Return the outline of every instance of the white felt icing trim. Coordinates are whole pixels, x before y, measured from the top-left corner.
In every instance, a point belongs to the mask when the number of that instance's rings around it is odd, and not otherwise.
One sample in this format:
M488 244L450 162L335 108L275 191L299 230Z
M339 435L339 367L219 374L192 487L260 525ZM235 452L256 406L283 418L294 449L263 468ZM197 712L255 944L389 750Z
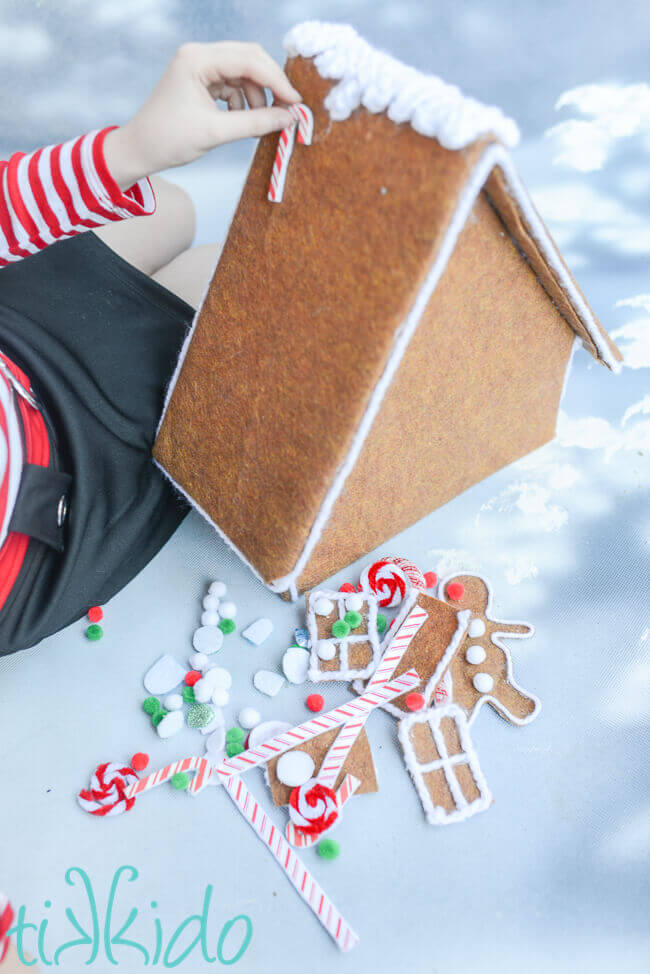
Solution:
M495 709L515 725L523 726L529 723L538 716L542 705L540 700L536 695L520 686L514 679L511 653L498 637L504 637L508 639L518 639L531 638L535 632L534 626L527 622L500 620L511 625L519 625L528 627L529 631L524 633L494 631L491 636L491 641L505 653L507 682L515 689L534 702L534 710L524 719L517 718L506 709L496 697L489 693L485 693L476 703L469 719L469 724L473 723L479 711L484 704L489 702ZM438 597L445 601L445 592L447 584L454 578L461 574L469 577L473 573L463 572L457 572L439 581ZM481 579L487 588L488 599L485 614L487 618L494 622L491 615L492 595L492 589L488 579L483 576L474 576Z
M296 25L285 37L284 46L289 56L314 57L314 65L323 78L339 80L327 95L324 104L333 120L340 121L349 117L353 111L362 106L372 113L387 112L389 118L397 123L409 122L420 134L435 138L447 149L460 149L484 136L493 134L511 148L517 144L519 136L517 125L497 108L486 106L471 98L464 96L457 87L445 83L437 77L425 74L372 47L349 25L311 21Z
M470 737L468 721L462 709L457 704L449 704L424 712L419 712L404 718L398 723L398 736L404 752L406 766L413 780L424 809L426 817L430 824L443 825L465 820L475 814L488 808L492 801L492 795L482 772ZM429 724L440 759L427 763L419 763L410 738L410 730L416 724L425 722ZM454 812L448 812L439 806L435 806L424 781L424 774L441 768L445 771L445 777L456 806ZM462 792L454 771L454 766L462 763L469 767L480 794L474 801L468 802ZM462 753L450 756L440 727L441 721L445 716L453 720L458 732Z
M337 591L324 590L311 593L308 600L307 625L311 643L310 660L308 676L312 682L364 679L374 672L380 657L380 642L377 627L377 597L369 592L363 592L363 599L367 604L367 633L355 635L354 630L341 640L333 636L320 640L318 634L318 617L314 608L322 600L327 600L338 613L338 618L343 619L348 611L347 606L348 593ZM363 669L349 667L349 645L356 643L369 643L373 654L370 661ZM335 647L335 653L329 658L333 658L338 650L339 664L337 669L324 671L320 670L319 661L328 658L320 654L325 650L323 644L329 644Z

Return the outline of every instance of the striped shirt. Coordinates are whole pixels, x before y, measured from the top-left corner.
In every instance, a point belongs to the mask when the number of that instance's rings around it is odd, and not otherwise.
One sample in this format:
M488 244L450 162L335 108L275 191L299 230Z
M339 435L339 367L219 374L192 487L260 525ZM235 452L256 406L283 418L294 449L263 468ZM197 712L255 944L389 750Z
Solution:
M61 144L41 148L30 154L17 152L7 161L0 161L0 282L3 267L36 253L54 242L124 218L150 214L155 210L155 196L150 182L146 177L123 192L108 169L104 154L104 140L113 127L106 127ZM28 541L27 537L8 530L20 482L23 462L47 465L49 457L46 434L38 411L30 404L29 379L0 351L0 610L20 569Z

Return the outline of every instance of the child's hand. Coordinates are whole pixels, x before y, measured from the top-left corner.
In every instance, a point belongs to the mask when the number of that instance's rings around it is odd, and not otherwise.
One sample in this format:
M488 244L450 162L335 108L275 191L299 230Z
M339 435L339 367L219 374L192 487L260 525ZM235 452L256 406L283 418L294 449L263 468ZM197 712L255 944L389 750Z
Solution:
M267 108L264 88L269 87L277 103L290 104L300 102L300 96L277 63L257 44L222 42L218 43L188 43L179 48L153 92L137 113L126 125L108 134L105 143L106 160L110 171L122 189L128 188L141 178L164 169L191 162L217 145L282 129L294 121L288 111L279 104ZM220 110L214 100L225 100L229 111Z

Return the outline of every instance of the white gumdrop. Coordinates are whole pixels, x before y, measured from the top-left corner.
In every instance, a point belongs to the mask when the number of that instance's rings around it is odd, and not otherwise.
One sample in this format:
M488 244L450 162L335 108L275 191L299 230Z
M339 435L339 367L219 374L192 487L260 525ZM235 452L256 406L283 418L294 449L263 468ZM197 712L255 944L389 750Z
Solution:
M271 620L267 618L259 618L242 631L241 636L258 647L269 637L273 631L273 624Z
M491 675L487 673L477 673L473 679L473 684L476 690L480 693L488 693L493 689L494 681Z
M317 645L317 654L319 658L324 661L331 661L336 655L337 649L335 641L329 640L321 640Z
M222 601L219 606L219 614L222 619L234 619L237 613L237 607L235 603L231 601Z
M156 728L158 735L161 739L167 739L173 736L183 728L184 724L184 716L182 710L175 710L165 715Z
M209 586L208 590L209 594L214 596L219 599L223 598L226 594L227 588L224 582L219 580L214 580Z
M164 708L168 711L176 711L182 709L183 705L183 699L181 694L173 693L166 696L163 702Z
M298 647L291 647L285 653L282 660L282 669L288 681L296 685L302 684L306 681L309 667L309 651Z
M276 766L276 774L279 781L284 784L290 787L296 787L301 785L308 781L312 777L315 765L311 756L303 751L295 750L283 754L278 760Z
M261 720L261 716L255 708L251 707L245 707L240 712L238 718L238 722L242 728L249 730L258 725Z
M333 612L335 607L333 602L329 599L325 597L320 597L314 602L313 609L316 614L322 616L328 616Z
M172 656L165 654L158 659L148 670L143 680L145 689L151 694L157 695L169 693L183 681L187 670Z

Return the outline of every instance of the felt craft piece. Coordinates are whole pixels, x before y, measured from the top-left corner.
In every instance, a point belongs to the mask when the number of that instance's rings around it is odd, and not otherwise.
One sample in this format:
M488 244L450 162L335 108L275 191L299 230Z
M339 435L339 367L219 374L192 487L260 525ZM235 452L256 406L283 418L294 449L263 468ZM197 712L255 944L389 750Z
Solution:
M309 677L314 682L330 680L348 680L367 677L374 671L379 660L380 650L379 634L377 630L377 597L368 591L353 595L341 591L321 590L306 594L307 627L311 643ZM350 599L355 599L351 604L359 605L359 610L349 609Z
M285 680L283 676L272 671L264 670L258 670L254 675L253 682L256 689L260 692L272 697L276 696L285 684Z
M286 70L315 116L313 145L292 157L284 202L274 206L265 198L278 136L262 138L215 274L175 374L154 450L156 461L272 590L295 597L475 483L551 438L574 334L587 338L591 352L613 369L621 358L594 318L561 259L502 146L489 133L503 131L491 122L460 147L447 148L433 136L454 119L488 111L463 98L451 114L432 109L437 122L431 130L411 103L409 89L391 93L387 114L376 106L331 114L325 103L351 64L347 45L343 56L328 48L328 78L319 73L320 56L292 56ZM296 380L309 385L310 397L295 396ZM431 437L431 417L445 417ZM295 471L308 466L310 477L296 478ZM218 362L220 395L213 395ZM411 72L417 91L422 76Z
M420 684L409 692L421 692L427 705L462 644L471 616L470 611L458 611L443 601L418 590L413 590L404 603L384 643L386 656L392 646L399 645L402 626L407 624L411 613L418 607L426 613L426 618L409 641L408 645L394 671L396 677L411 669L416 670L420 678ZM397 718L411 712L405 694L385 704L385 708ZM364 692L363 681L356 681L354 687L357 692Z
M468 723L463 710L454 703L440 708L412 715L401 720L398 726L398 736L404 752L405 762L422 803L429 824L440 825L461 821L489 807L493 798L482 773L470 736Z
M271 620L267 618L261 618L250 624L247 628L242 631L242 636L250 642L257 646L261 645L270 636L273 631L273 624Z
M114 763L104 763L96 768L92 776L88 789L83 789L77 796L79 804L83 810L95 816L105 817L118 815L130 810L135 802L135 798L127 795L129 786L138 779L137 773L130 767Z
M525 725L535 718L542 708L538 697L520 688L514 679L511 654L501 641L502 637L522 639L534 635L534 626L524 622L505 622L491 618L492 593L489 582L480 576L465 574L443 579L440 583L439 594L452 607L458 610L471 612L471 621L462 643L448 670L453 700L472 722L483 705L488 703L502 716L515 725ZM464 593L456 600L450 598L448 593L459 583ZM432 697L427 695L427 706L432 702Z
M348 755L333 786L334 791L341 785L346 775L349 774L358 779L360 783L357 794L371 793L378 790L377 779L367 734L364 729L360 734ZM340 732L341 728L334 729L311 739L293 749L304 751L312 759L314 767L313 777L317 778L319 771L331 745ZM276 771L277 759L272 759L267 763L268 782L275 806L285 805L289 803L291 788L280 781Z
M170 692L184 681L187 669L183 666L172 656L165 654L158 659L148 670L143 680L145 688L149 694L165 694Z
M283 672L288 681L293 684L299 685L305 682L307 678L309 666L310 656L308 651L300 647L290 647L284 654L282 660L282 666Z

